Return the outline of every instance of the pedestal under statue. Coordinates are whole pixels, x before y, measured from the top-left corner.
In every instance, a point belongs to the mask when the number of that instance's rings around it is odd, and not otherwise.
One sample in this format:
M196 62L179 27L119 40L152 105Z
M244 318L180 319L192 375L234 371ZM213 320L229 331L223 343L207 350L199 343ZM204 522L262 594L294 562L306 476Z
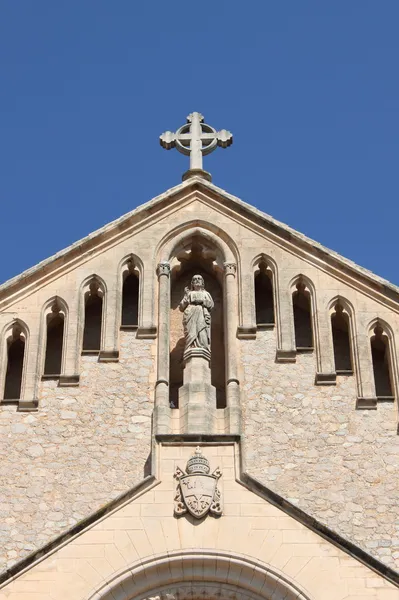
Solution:
M180 310L184 312L183 322L185 341L183 381L183 385L179 390L179 401L181 425L186 433L215 433L216 389L211 384L211 372L210 368L211 350L211 311L214 305L212 297L205 289L204 280L201 275L193 275L191 282L191 289L186 287L184 296L179 305Z

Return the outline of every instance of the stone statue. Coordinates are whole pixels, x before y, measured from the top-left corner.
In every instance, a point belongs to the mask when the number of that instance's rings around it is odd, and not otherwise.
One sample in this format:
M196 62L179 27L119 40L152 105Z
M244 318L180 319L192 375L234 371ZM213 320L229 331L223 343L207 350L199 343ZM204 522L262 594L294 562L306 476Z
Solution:
M205 290L203 277L200 275L193 275L191 282L191 289L185 287L185 294L179 305L179 309L184 312L183 321L185 340L185 350L192 348L204 348L210 351L210 336L211 318L210 311L214 308L214 303L210 294Z

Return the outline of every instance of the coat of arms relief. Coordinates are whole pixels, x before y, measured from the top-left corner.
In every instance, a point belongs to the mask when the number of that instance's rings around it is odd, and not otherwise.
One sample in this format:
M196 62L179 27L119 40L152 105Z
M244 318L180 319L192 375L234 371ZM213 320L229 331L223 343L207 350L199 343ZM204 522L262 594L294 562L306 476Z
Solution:
M175 498L175 515L179 516L184 514L188 511L191 515L197 518L203 518L208 512L219 517L222 513L221 494L218 488L218 481L222 474L219 467L210 475L210 467L208 459L203 455L199 445L187 463L185 472L177 466L174 476L178 482Z

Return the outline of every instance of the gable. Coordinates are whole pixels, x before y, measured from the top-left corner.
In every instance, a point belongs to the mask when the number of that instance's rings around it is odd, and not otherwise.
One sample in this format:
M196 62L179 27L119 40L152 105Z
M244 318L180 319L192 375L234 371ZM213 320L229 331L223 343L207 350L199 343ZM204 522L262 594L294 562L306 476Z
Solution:
M176 481L173 476L176 467L183 468L194 449L193 443L165 441L157 446L155 464L159 465L157 480L115 509L44 556L37 555L37 560L1 588L0 596L35 600L39 592L42 600L115 598L131 599L131 595L176 594L176 586L186 590L197 581L210 587L209 593L224 584L230 592L253 598L263 585L260 597L281 599L326 600L342 600L354 597L365 597L379 600L397 597L397 589L388 579L397 576L374 561L371 569L364 554L361 562L350 555L355 547L342 548L339 541L320 535L261 496L264 490L259 485L255 493L241 483L235 456L238 448L231 442L205 444L201 447L213 470L219 465L221 471L220 486L224 513L218 519L209 515L200 520L184 515L180 517L174 514L174 498L176 494ZM230 556L230 573L234 564L235 579L230 579L229 568L224 574L224 556ZM257 572L263 575L255 586Z
M334 276L367 293L375 293L392 307L397 308L399 288L393 284L300 233L200 177L194 177L156 197L82 239L17 276L3 283L0 287L0 310L6 301L23 287L25 293L67 270L72 269L88 256L103 252L106 248L111 247L128 237L139 234L150 224L175 211L199 197L203 203L213 207L217 211L251 230L294 253L322 269L326 269Z
M221 387L235 386L235 414L228 405L216 409L218 431L244 435L247 472L283 498L293 499L303 511L392 567L397 564L395 523L398 491L397 432L398 365L396 343L398 330L396 293L335 257L325 259L322 248L306 239L211 185L192 180L135 211L4 286L0 316L0 387L4 389L8 347L14 326L21 327L26 350L20 397L2 398L0 421L4 434L0 446L7 525L0 535L11 552L8 565L29 552L13 535L29 537L30 549L36 548L139 482L148 466L153 427L157 431L157 390L172 383L167 356L182 335L179 288L173 299L177 316L168 335L164 324L171 320L166 293L178 278L179 264L192 254L194 241L201 245L204 257L210 262L220 289L230 285L229 306L225 305L225 353L227 370L219 369ZM48 316L56 302L65 315L62 369L51 377L43 373ZM338 301L342 303L349 318L353 365L350 373L337 373L330 320ZM85 354L82 343L85 318L85 303L93 278L99 285L103 303L100 344L95 352ZM389 353L392 388L389 395L376 393L370 344L374 329L382 323ZM254 277L264 260L272 276L275 322L263 325L256 320ZM312 347L302 349L296 345L293 300L298 283L304 283L311 302ZM139 281L138 322L130 328L121 327L122 285L131 259ZM180 435L183 419L166 405L171 433ZM41 477L46 477L51 502L42 502ZM15 488L15 469L24 469L24 486ZM162 274L168 274L171 266L170 282L161 289ZM26 517L19 521L14 514L15 503ZM110 467L99 474L102 459ZM219 307L227 300L221 292L218 297ZM381 504L390 508L382 513Z

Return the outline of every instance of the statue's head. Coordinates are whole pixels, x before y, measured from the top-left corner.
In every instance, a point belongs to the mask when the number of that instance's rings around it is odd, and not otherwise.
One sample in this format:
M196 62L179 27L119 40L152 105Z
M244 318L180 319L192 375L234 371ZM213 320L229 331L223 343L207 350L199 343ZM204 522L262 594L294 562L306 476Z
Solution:
M192 277L191 284L191 289L195 291L203 290L204 288L204 280L202 276L197 274Z

